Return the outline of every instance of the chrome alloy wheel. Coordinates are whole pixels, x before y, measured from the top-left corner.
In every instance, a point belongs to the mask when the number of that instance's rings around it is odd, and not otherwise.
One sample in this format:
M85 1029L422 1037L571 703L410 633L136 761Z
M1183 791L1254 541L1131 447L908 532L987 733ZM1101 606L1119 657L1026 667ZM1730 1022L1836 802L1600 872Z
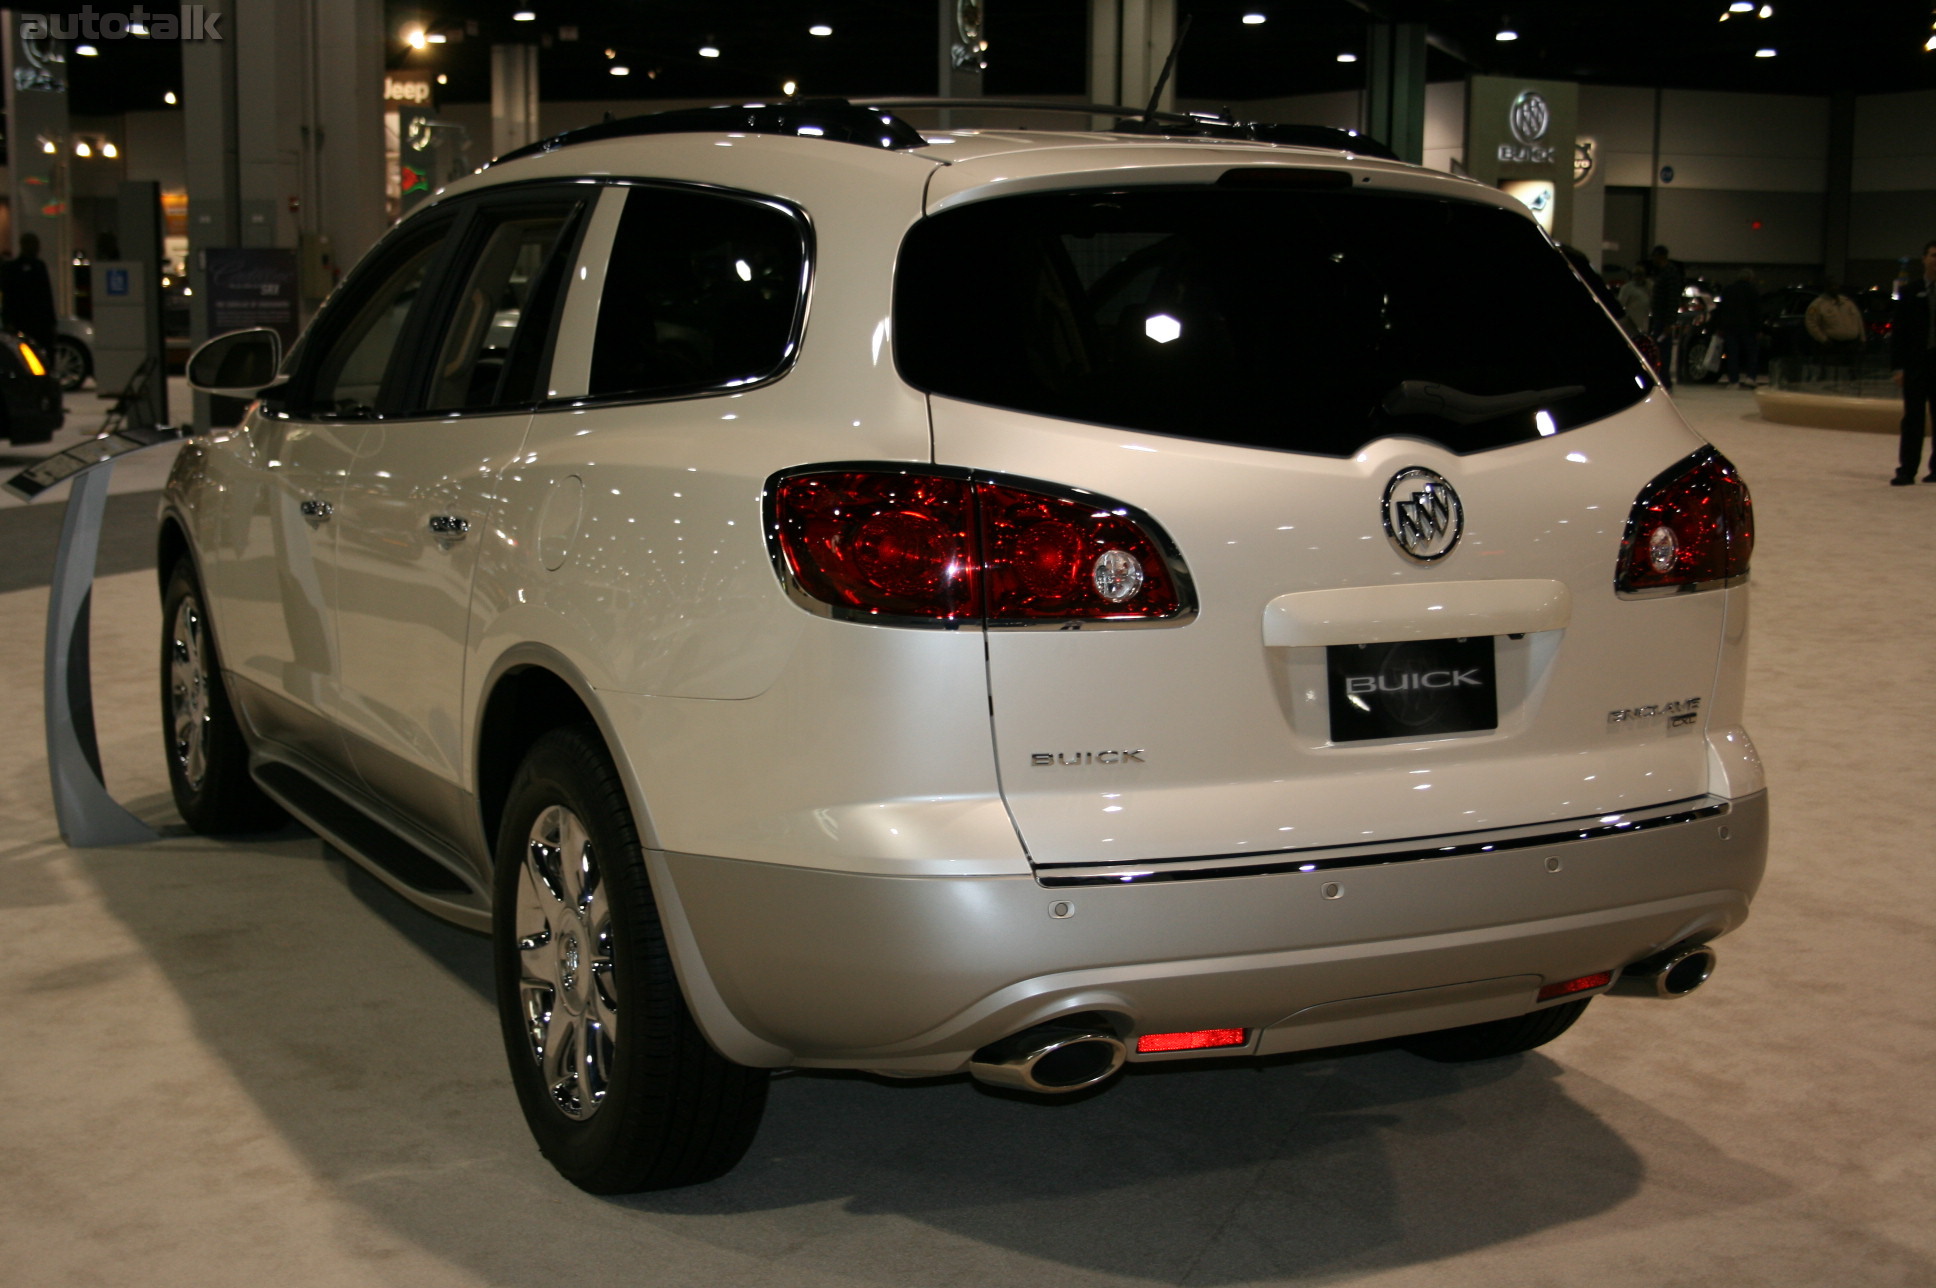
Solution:
M611 913L592 844L581 820L570 809L555 805L544 809L532 823L519 876L514 922L519 960L519 998L530 1051L553 1102L568 1118L583 1121L595 1113L608 1092L618 1032Z
M204 638L204 621L197 599L190 594L179 601L168 638L171 733L170 747L179 776L191 790L199 790L207 776L210 709L208 662Z

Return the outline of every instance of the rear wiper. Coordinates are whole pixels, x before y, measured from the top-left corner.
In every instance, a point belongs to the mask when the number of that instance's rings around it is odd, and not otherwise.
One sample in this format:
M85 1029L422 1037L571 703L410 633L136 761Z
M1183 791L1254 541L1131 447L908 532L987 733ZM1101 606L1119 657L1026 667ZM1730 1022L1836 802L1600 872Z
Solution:
M1585 386L1574 385L1538 390L1526 390L1494 395L1475 395L1441 383L1408 380L1402 382L1387 393L1382 403L1383 410L1390 415L1431 415L1462 426L1519 411L1560 402L1585 392Z

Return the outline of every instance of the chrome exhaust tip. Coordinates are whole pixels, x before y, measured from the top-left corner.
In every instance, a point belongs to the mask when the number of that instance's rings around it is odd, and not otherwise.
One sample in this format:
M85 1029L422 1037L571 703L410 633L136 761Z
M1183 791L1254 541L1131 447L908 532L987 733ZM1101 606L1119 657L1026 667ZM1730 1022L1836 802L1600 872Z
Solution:
M1674 999L1686 996L1705 984L1714 971L1718 958L1714 948L1705 944L1682 944L1633 964L1624 969L1611 991L1627 995Z
M1125 1064L1127 1052L1124 1042L1107 1030L1046 1024L1019 1032L982 1048L971 1057L968 1068L974 1078L986 1084L1042 1094L1066 1094L1098 1084L1116 1073Z

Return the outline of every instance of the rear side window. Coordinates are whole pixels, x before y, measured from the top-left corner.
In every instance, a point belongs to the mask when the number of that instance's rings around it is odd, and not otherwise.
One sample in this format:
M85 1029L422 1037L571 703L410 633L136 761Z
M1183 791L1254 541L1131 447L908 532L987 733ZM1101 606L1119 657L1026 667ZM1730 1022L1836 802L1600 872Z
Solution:
M1377 437L1410 433L1463 453L1539 437L1603 418L1641 398L1652 383L1623 336L1554 246L1527 219L1492 206L1396 194L1203 186L1014 196L976 203L923 220L905 238L897 275L894 335L902 376L925 391L1021 411L1221 442L1344 457Z
M590 373L591 396L665 397L754 384L782 372L795 351L805 298L806 236L801 218L777 204L719 194L643 186L632 189L613 245L600 306Z

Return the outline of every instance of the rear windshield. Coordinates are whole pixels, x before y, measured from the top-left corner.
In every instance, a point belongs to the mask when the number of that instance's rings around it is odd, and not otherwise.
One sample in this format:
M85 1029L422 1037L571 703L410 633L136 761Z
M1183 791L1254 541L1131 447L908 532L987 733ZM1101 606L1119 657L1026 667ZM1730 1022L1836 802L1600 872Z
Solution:
M1525 217L1493 206L1397 194L1198 186L1023 195L979 202L920 221L904 241L896 284L895 345L902 377L927 392L1032 413L1206 440L1341 457L1380 437L1408 433L1464 454L1592 423L1638 401L1652 383L1622 334L1555 246Z

